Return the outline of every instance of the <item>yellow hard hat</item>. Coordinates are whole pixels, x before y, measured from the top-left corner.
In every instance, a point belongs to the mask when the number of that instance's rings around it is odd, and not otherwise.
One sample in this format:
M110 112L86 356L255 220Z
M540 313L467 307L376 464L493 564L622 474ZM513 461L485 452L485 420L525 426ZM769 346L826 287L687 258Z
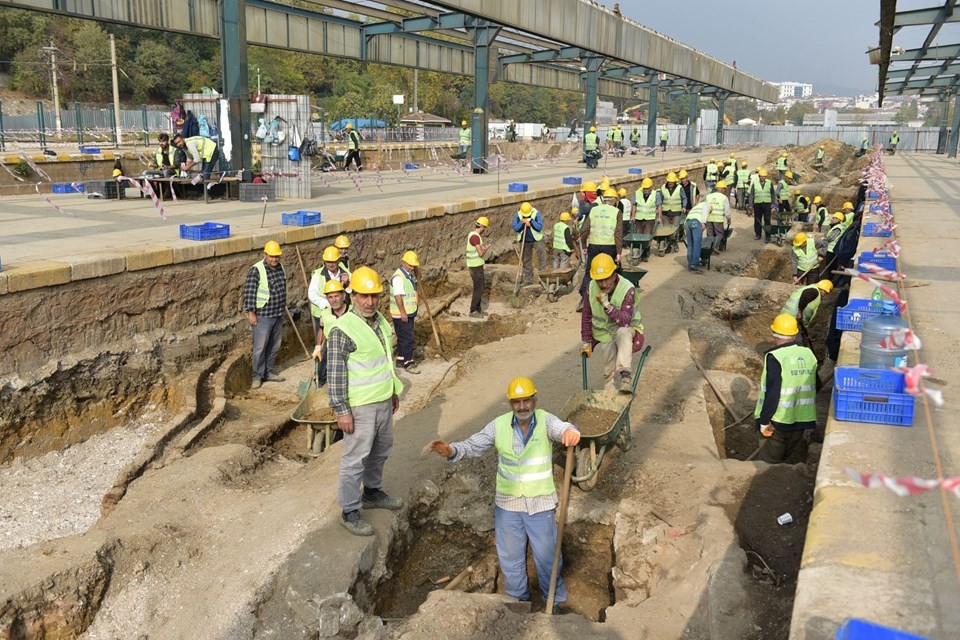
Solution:
M677 182L678 177L676 173L672 172L669 172L666 177L666 182L670 183L671 182Z
M793 179L794 176L792 172L790 171L786 171L785 173L785 177L788 179Z
M716 187L719 191L719 189L724 189L728 188L728 186L726 182L722 180L721 180L716 183Z
M341 256L339 249L335 246L329 246L325 248L321 259L325 262L337 262L340 260Z
M687 178L688 174L686 170L680 170L679 174L677 176L680 180Z
M119 169L114 169L112 172L112 178L116 178L122 175L122 171Z
M420 266L418 255L413 251L408 249L403 255L401 259L403 262L415 267Z
M352 274L350 281L350 287L355 293L364 294L378 294L383 293L383 286L379 276L376 271L368 267L364 266L355 270Z
M340 280L338 279L331 279L326 281L323 290L323 294L328 294L336 292L342 292L345 290Z
M850 210L854 209L854 205L850 202L849 201L843 203L842 208L845 209L849 208Z
M768 173L766 169L763 168L759 169L758 174L761 177L767 177Z
M622 130L622 125L618 124L616 128L619 130Z
M579 213L579 208L577 207L572 207L570 211L570 214L573 215L578 215Z
M823 150L825 148L824 145L820 145L819 148L821 150Z
M736 157L734 152L731 151L729 155L730 158L734 158Z
M793 243L793 247L797 247L807 242L807 235L803 232L798 232L794 238Z
M612 257L604 253L595 256L591 262L590 267L590 275L593 280L603 280L612 276L616 270L616 266Z
M529 378L520 376L515 378L508 383L507 394L508 399L512 400L528 398L535 396L537 391L533 381Z
M571 214L565 211L561 213L559 219L564 222L572 220L571 219Z
M709 163L715 163L716 161L716 159L712 157L710 158L709 159Z
M532 205L528 202L523 202L520 207L520 212L523 214L529 214L533 211Z
M867 136L863 136L862 139L862 140L866 141L868 139Z
M771 330L776 334L786 336L795 336L799 331L796 318L788 314L779 314L774 320L771 326Z
M347 123L345 128L348 129L348 130L353 128L353 127L352 123Z
M761 166L757 166L755 169L756 172L760 172L762 168Z
M834 212L831 217L832 219L841 221L845 220L845 215L841 212Z
M723 161L721 160L722 161L718 161L717 164L719 168L723 168L725 165Z
M282 256L282 251L279 244L275 241L271 240L266 243L264 247L264 253L269 256Z
M784 151L785 152L782 152L781 156L784 157L788 157L788 153Z
M603 192L603 197L612 198L616 198L618 194L617 193L612 187L607 187Z
M600 187L602 189L606 189L610 187L609 177L608 179L605 175L601 180Z
M627 195L627 191L625 188L621 187L618 191L618 195L622 197Z
M818 204L822 203L822 197L820 196L816 196L813 201L814 204Z
M653 187L653 182L651 178L644 178L641 183L641 188L644 189L649 189Z
M746 160L742 160L741 162L741 166L743 167L747 167L748 166L748 162Z
M342 249L349 248L351 244L348 238L344 235L339 235L335 240L334 244L338 249Z
M466 120L462 120L461 122L461 126L464 127L468 124Z
M591 125L590 130L591 133L595 133L596 131L596 127Z
M594 193L597 189L597 184L592 181L587 181L583 186L582 190L586 192L589 191Z
M483 216L482 216L478 218L477 217L476 224L485 227L489 227L489 221L487 217Z
M832 292L834 286L831 280L827 279L824 279L817 282L817 288L824 292L826 295Z
M893 135L897 135L897 131L893 131Z

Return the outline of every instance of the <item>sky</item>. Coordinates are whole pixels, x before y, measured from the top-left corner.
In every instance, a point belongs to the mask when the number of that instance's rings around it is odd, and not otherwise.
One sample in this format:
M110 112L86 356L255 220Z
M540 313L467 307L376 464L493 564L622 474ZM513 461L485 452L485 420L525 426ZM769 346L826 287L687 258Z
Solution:
M770 82L791 81L813 83L815 93L851 95L876 91L878 68L869 64L866 49L878 43L880 0L800 0L784 1L734 0L730 2L704 2L700 0L684 5L680 11L676 3L645 0L619 0L621 12L629 18L727 63L736 62L739 69ZM898 0L897 11L940 5L938 1ZM944 27L945 44L960 41ZM895 38L894 45L907 43ZM613 0L602 0L610 8ZM920 43L926 32L918 35Z

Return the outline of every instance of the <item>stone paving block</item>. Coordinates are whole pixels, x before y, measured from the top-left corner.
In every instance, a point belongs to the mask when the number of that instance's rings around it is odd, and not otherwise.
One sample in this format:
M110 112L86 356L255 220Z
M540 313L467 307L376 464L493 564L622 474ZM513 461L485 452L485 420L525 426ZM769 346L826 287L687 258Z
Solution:
M319 239L328 238L334 238L338 235L342 234L344 230L341 222L333 221L325 222L315 226L315 238Z
M213 243L209 242L191 242L172 247L174 263L176 264L214 257L215 253L215 247Z
M7 274L7 287L9 293L69 283L71 275L71 269L68 263L40 260L22 263L3 272Z
M504 200L504 196L500 195L492 196L488 199L488 205L486 206L493 207L502 206L506 201Z
M390 223L388 214L371 215L367 219L367 230L388 227Z
M440 217L445 215L446 211L444 205L431 205L426 208L428 217Z
M316 230L314 226L300 227L295 227L291 226L286 228L284 232L284 239L282 244L295 244L303 242L307 242L315 239Z
M239 235L237 236L215 240L210 243L214 245L214 252L215 256L221 256L243 252L252 250L252 237L248 235Z
M346 233L361 231L367 228L367 220L364 218L353 218L342 221L343 228L343 232Z
M426 208L416 208L408 211L410 221L414 221L423 220L428 217L428 213Z
M132 250L127 255L127 271L133 271L147 269L173 264L173 251L170 247L162 246L138 250Z
M71 265L71 281L76 281L121 273L127 269L126 254L94 254L87 255L66 256L62 259Z
M254 231L249 234L252 242L252 249L258 251L262 251L266 243L271 240L279 241L278 238L282 239L286 238L285 233L273 229L264 229Z
M7 279L8 274L5 272L0 272L0 295L7 294L8 292L8 277Z
M403 224L410 221L411 217L409 211L403 210L405 211L399 211L387 214L388 224L393 225Z

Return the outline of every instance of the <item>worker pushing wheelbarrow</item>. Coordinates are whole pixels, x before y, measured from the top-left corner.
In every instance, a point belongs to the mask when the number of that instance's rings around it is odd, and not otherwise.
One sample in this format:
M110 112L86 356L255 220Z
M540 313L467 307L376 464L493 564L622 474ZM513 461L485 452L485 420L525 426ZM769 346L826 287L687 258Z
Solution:
M773 240L778 246L782 246L784 240L792 227L792 214L788 211L780 211L776 213L777 222L766 225L762 225L767 238Z
M300 402L291 415L292 421L307 426L307 451L309 455L318 456L339 438L340 434L335 411L329 407L329 397L326 389L319 386L319 382L315 373L309 382L300 383L306 385Z

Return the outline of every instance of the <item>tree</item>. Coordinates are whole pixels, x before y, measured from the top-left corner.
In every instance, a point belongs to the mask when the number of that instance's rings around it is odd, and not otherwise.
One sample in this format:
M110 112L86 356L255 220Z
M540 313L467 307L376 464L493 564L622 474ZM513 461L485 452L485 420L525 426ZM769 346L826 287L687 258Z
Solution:
M786 113L786 119L797 125L803 125L803 115L810 113L815 113L816 109L813 104L808 102L794 101Z
M910 100L902 103L894 117L895 122L902 126L908 122L917 119L918 115L918 108L915 100Z

